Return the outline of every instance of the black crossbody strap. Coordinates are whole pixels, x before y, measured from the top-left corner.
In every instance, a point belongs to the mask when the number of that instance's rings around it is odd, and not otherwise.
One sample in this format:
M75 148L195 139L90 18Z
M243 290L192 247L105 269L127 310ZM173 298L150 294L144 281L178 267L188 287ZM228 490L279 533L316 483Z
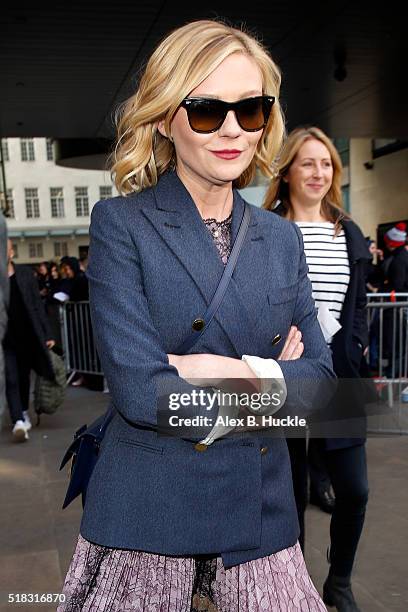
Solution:
M193 330L190 334L178 348L176 354L184 355L191 349L208 328L213 318L221 304L227 289L234 270L248 229L250 218L250 209L249 204L245 203L244 213L240 225L239 230L228 260L219 283L210 304L202 317L203 323L202 329L197 331Z
M250 207L246 202L245 205L243 215L237 235L227 263L225 267L221 278L210 304L202 317L204 324L203 328L198 331L192 331L189 335L178 348L175 354L186 354L195 344L208 328L213 318L222 302L234 270L248 229L250 218ZM115 412L112 405L108 410L98 432L97 439L102 439L105 431Z

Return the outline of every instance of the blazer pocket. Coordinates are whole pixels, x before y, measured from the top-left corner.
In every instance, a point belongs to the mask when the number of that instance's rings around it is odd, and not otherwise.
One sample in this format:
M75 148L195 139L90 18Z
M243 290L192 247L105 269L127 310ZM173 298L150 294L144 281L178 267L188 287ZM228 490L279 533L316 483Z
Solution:
M296 298L298 290L298 283L296 283L291 285L282 287L277 287L270 291L268 293L267 297L269 304L282 304L293 300Z
M122 438L118 439L118 443L123 445L130 446L143 451L158 454L163 454L163 449L162 447L143 442L135 440L125 439Z

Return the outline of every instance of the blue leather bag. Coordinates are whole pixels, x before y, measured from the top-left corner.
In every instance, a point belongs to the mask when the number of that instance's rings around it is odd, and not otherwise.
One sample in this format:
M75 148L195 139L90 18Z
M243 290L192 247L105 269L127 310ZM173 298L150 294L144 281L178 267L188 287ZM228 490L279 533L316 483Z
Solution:
M62 508L67 507L78 495L82 494L82 505L84 506L88 483L98 458L99 450L106 429L114 414L114 410L110 408L107 413L102 415L88 427L84 425L75 432L73 441L67 450L63 458L59 470L63 469L67 463L71 460L71 469L70 480Z

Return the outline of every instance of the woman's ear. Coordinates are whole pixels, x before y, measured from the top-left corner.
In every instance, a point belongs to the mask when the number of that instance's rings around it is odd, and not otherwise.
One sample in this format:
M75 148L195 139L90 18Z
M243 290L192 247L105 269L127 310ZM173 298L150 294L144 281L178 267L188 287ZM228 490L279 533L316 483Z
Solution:
M171 136L168 135L165 128L165 120L163 119L164 120L160 120L157 125L157 129L162 136L169 139L171 142L172 140Z

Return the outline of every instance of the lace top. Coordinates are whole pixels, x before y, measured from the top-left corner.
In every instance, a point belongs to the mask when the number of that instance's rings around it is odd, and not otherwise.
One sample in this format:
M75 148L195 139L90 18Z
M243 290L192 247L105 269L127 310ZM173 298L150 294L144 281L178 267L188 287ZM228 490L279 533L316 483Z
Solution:
M231 234L232 213L225 219L217 222L214 218L204 219L203 220L205 224L212 236L216 247L220 255L222 261L225 266L228 261L231 249Z

